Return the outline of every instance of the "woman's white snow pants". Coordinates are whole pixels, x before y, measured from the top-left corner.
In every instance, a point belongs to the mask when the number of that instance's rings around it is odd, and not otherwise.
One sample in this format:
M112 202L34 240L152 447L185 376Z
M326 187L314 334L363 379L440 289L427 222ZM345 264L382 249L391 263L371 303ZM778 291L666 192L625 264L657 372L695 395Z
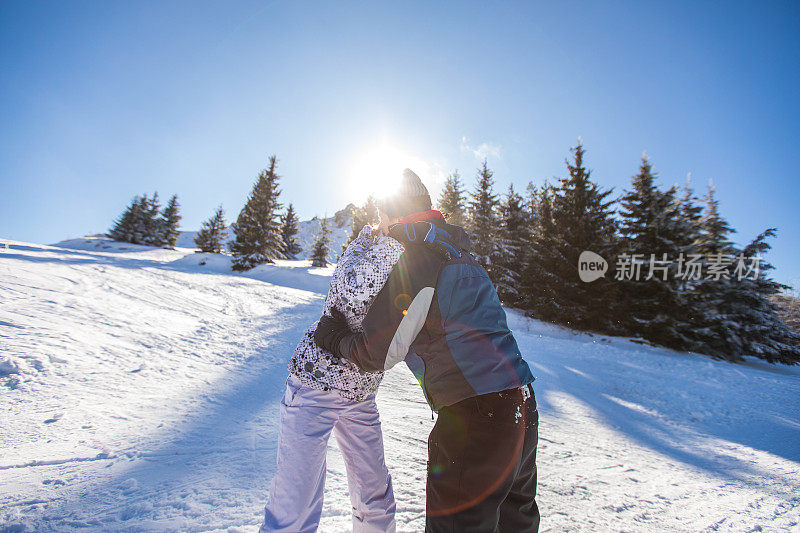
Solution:
M396 507L391 480L385 462L381 427L374 394L360 402L349 401L332 392L313 389L303 386L298 378L290 374L282 403L276 470L265 511L265 520L259 532L316 532L322 512L326 465L326 449L330 433L334 431L346 465L352 510L354 532L394 532Z

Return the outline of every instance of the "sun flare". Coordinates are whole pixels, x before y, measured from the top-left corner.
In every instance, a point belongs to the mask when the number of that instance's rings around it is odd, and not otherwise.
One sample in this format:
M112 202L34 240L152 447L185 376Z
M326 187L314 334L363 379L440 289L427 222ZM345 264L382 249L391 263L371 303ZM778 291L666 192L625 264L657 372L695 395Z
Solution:
M384 143L366 150L355 158L348 173L348 189L349 196L358 202L363 201L370 194L376 197L382 197L391 194L398 186L404 168L409 168L418 173L423 172L427 166L422 160L406 153L394 146Z

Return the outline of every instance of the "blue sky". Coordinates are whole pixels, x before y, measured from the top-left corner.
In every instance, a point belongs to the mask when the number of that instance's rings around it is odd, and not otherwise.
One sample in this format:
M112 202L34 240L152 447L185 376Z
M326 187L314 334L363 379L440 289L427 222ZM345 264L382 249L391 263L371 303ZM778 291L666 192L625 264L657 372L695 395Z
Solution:
M366 195L363 161L386 147L412 162L434 190L448 172L458 169L471 187L480 156L487 156L500 190L565 175L564 159L581 136L595 180L622 193L646 149L664 185L684 182L688 173L699 195L713 178L724 215L737 230L734 240L743 244L768 226L780 229L768 258L777 267L775 278L800 285L800 216L797 209L800 184L795 158L800 146L800 4L793 2L641 2L457 3L433 2L5 2L0 8L0 237L44 243L106 230L134 195L157 190L163 198L176 191L183 205L184 229L196 229L220 202L234 219L269 154L278 154L284 201L293 201L303 219L332 212Z

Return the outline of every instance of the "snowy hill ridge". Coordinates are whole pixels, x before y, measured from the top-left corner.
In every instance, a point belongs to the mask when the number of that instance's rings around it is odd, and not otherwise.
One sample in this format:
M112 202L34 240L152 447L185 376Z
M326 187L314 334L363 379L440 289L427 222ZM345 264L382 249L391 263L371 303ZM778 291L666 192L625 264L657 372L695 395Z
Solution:
M228 256L123 244L99 237L70 240L51 246L0 240L0 309L0 532L54 531L257 531L274 467L278 406L286 376L286 363L303 331L319 317L332 268L314 269L305 261L282 261L233 274ZM536 379L534 386L541 416L538 462L542 531L784 531L800 528L800 368L772 366L751 358L741 366L636 343L628 339L577 333L508 311L509 322ZM426 437L433 423L418 384L403 365L387 373L378 395L389 467L398 501L398 531L420 531L424 528ZM332 438L321 532L351 529L345 467Z
M355 208L354 204L349 204L332 216L326 218L330 232L330 242L329 246L330 252L328 258L332 263L336 261L344 246L348 242L352 231L353 215ZM296 239L302 251L296 255L296 259L310 259L313 247L320 230L322 219L315 217L311 219L298 222L298 232ZM183 231L178 235L177 247L191 249L196 247L194 240L198 231ZM226 243L230 243L235 239L232 230L228 226Z

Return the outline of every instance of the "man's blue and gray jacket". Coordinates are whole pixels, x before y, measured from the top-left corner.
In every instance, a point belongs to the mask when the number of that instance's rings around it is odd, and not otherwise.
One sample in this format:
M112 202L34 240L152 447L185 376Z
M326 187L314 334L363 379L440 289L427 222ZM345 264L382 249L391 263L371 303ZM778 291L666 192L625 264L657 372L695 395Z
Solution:
M528 365L523 359L493 285L486 272L469 253L469 240L463 229L438 219L392 225L389 234L404 245L405 251L393 268L385 285L377 295L361 325L363 331L338 337L332 353L350 360L363 370L372 372L386 370L404 360L418 379L433 410L476 396L526 385L534 380Z

